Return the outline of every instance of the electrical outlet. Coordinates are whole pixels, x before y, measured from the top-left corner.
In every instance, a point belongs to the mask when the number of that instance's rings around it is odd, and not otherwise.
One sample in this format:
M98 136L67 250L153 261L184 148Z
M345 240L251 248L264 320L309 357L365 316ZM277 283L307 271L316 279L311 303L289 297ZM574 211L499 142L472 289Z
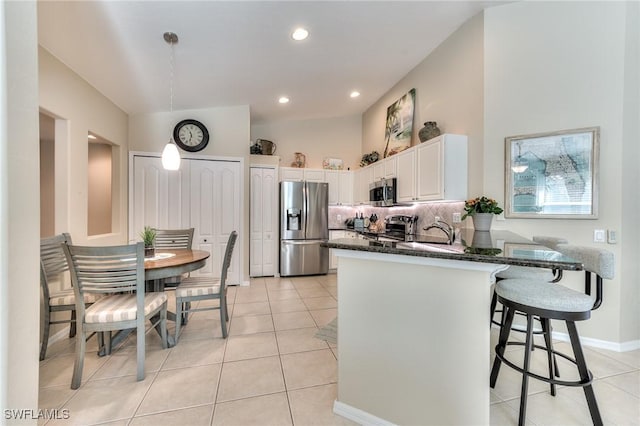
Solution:
M594 230L593 241L595 242L605 243L605 230L601 229L596 229Z
M340 222L341 222L342 218L342 217L339 213L337 216L337 221Z
M452 219L453 223L460 223L461 221L461 213L459 212L454 212L452 216Z
M435 222L438 223L441 219L441 217L439 216L435 216Z
M607 242L610 244L616 244L617 242L617 232L614 230L607 230Z

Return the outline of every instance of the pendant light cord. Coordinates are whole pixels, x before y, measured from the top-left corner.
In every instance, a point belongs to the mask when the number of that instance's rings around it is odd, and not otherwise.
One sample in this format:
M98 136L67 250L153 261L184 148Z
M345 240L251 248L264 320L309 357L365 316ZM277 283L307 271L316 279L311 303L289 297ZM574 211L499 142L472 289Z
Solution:
M174 72L174 44L172 38L169 43L170 45L170 113L172 116L173 108L173 100L174 90L173 86ZM170 129L169 142L172 142L172 129Z

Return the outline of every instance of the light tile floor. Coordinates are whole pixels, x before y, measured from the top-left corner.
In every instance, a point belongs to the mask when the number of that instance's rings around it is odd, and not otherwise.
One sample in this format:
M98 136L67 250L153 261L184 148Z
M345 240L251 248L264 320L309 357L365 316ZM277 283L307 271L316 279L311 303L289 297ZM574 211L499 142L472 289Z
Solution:
M40 365L40 409L68 408L71 417L67 420L51 420L45 424L176 425L346 425L354 423L332 413L332 406L337 394L337 348L313 337L314 333L337 315L336 275L312 277L251 279L251 287L233 287L229 288L230 332L228 339L222 340L218 311L196 312L183 330L178 346L162 351L157 333L147 334L146 379L140 382L135 381L135 339L131 337L109 357L97 357L95 338L88 345L81 388L74 391L69 388L74 358L74 340L66 339L53 345ZM606 425L640 425L640 351L618 353L597 349L585 348L588 364L596 378L594 387ZM560 388L556 398L550 397L547 386L535 380L530 380L527 425L579 425L591 423L582 389ZM520 384L520 376L508 367L502 367L496 388L491 391L491 425L517 425ZM534 367L544 373L547 367L540 351L534 351ZM568 378L573 369L569 364L561 363L562 378ZM514 348L509 355L522 356L522 349ZM492 330L492 348L497 341L497 332ZM566 350L568 344L557 342L557 349ZM175 310L174 298L170 296L169 309Z

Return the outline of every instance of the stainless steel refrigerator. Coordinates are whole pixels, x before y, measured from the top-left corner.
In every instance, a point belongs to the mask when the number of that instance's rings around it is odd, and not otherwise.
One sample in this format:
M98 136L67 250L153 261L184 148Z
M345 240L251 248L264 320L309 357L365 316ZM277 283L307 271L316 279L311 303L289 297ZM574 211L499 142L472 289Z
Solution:
M328 240L328 183L304 182L280 182L280 276L289 276L324 274L328 273L329 259L329 248L319 246L321 243Z

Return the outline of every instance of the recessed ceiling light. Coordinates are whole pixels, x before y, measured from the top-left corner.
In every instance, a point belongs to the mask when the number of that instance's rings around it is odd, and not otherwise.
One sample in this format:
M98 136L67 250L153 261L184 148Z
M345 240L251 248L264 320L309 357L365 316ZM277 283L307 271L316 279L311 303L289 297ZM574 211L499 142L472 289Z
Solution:
M296 28L291 35L292 38L297 41L301 41L307 38L309 34L309 33L306 29L302 28Z
M360 96L360 92L356 91L352 91L350 94L351 99L352 98L355 98Z
M288 97L284 96L283 96L279 98L278 102L282 104L285 104L289 102L291 100Z
M88 139L97 139L96 136L92 135L93 134L88 134Z

